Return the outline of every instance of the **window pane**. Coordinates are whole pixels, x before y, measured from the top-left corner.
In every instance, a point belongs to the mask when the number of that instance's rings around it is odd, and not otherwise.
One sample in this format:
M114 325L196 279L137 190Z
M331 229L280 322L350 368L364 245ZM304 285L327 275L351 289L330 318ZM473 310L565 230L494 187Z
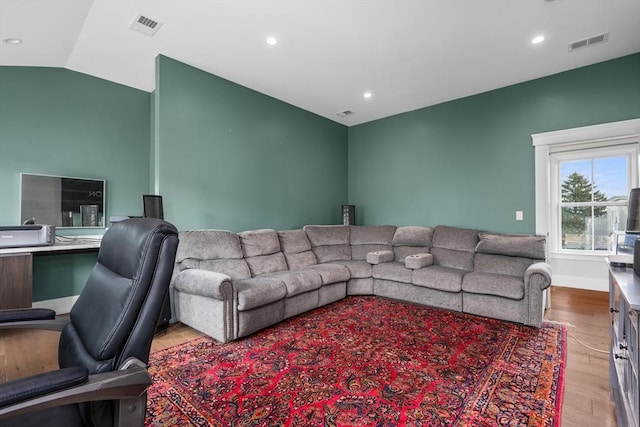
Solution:
M627 213L627 206L611 206L609 207L579 208L562 208L562 249L608 251L609 249L609 240L613 231L623 231L626 225Z
M594 159L593 166L594 181L597 191L604 195L605 200L627 200L629 189L628 180L627 159L626 155L625 156L611 157Z
M562 208L562 249L591 250L591 236L587 237L588 225L591 221L591 208Z
M592 202L592 159L587 160L571 161L565 161L560 163L561 173L561 186L562 202Z

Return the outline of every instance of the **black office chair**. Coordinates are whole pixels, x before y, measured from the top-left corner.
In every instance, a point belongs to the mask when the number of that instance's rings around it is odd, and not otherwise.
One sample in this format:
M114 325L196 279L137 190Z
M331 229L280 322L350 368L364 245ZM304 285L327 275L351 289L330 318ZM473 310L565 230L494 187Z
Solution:
M162 220L147 218L138 218L115 223L104 235L95 265L80 296L66 319L56 318L54 311L43 309L0 310L0 328L35 328L61 331L58 353L60 370L41 374L0 384L0 426L65 426L143 426L146 409L146 389L152 382L146 368L152 340L171 277L178 243L178 233L174 226Z

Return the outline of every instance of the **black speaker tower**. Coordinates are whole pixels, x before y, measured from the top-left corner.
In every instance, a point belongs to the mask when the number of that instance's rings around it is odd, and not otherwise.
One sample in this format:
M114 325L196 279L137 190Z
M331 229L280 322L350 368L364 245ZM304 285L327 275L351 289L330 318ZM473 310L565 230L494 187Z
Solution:
M355 206L353 205L342 205L342 215L343 225L355 225Z

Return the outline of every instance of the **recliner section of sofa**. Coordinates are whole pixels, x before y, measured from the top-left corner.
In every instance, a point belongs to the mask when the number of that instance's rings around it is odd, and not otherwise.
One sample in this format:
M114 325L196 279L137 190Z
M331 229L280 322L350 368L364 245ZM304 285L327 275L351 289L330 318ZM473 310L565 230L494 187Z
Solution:
M222 342L238 339L285 319L352 295L374 295L507 320L539 327L542 319L542 292L551 284L551 270L544 260L544 236L493 234L455 227L387 226L306 225L303 229L279 231L267 229L237 233L221 230L181 231L172 284L172 297L176 319Z

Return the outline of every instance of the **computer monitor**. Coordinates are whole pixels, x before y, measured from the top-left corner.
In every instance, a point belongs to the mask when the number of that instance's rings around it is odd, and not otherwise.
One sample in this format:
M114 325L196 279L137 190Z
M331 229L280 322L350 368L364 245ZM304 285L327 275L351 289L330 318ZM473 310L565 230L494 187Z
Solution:
M147 218L153 218L164 219L163 209L163 205L162 196L158 195L143 195L143 216Z

